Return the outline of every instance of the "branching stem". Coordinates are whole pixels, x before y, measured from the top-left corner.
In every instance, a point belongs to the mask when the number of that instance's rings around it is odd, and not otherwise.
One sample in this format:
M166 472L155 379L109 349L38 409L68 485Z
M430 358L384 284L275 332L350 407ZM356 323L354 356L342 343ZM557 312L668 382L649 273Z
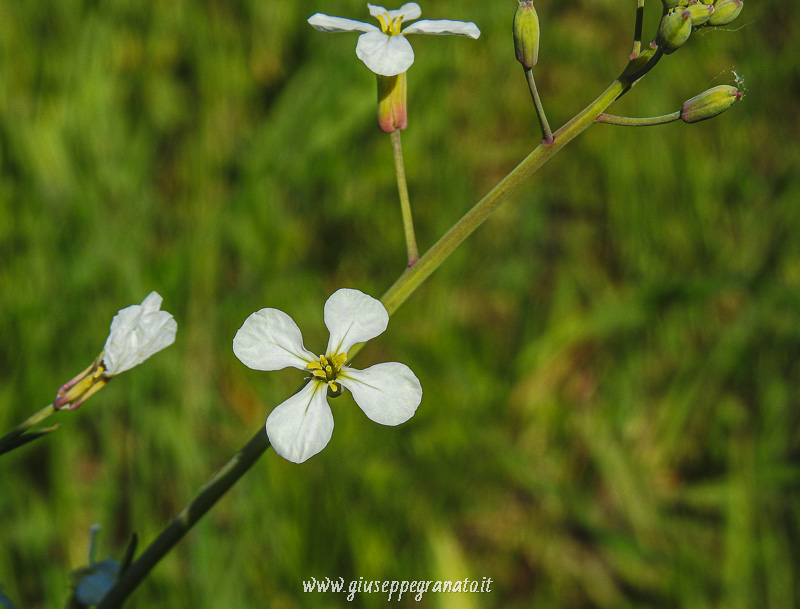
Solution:
M623 126L652 126L666 124L679 120L681 117L681 111L677 111L669 114L653 117L635 118L637 117L625 117L603 113L598 116L596 121L602 123Z
M420 285L453 251L530 177L565 145L594 123L598 116L634 84L625 71L593 102L555 133L551 146L542 144L535 149L452 227L417 263L407 269L383 296L382 301L391 316ZM197 494L172 522L128 568L97 607L101 609L115 609L121 606L127 597L153 568L183 537L191 528L257 460L270 446L264 428L259 428L256 433L245 445ZM361 349L357 344L348 352L349 360Z

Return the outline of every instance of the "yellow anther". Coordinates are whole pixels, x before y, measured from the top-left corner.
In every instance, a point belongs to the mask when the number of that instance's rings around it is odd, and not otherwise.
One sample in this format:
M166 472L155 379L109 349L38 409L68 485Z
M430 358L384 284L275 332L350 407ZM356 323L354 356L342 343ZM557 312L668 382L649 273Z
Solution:
M381 29L384 34L391 36L400 34L402 23L404 16L400 16L390 20L389 15L386 13L376 16L381 25Z
M396 35L400 34L402 22L404 16L399 16L393 20L392 27L392 35Z

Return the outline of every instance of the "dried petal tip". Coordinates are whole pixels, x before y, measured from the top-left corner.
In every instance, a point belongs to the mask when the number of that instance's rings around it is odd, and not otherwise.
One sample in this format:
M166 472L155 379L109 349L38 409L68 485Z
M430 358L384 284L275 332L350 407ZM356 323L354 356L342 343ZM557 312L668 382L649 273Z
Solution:
M715 26L727 25L737 18L741 12L743 7L743 0L717 0L714 4L714 12L708 21L708 25Z
M516 10L513 22L513 35L517 60L527 69L532 68L538 61L540 30L538 17L532 1L520 1Z
M690 11L682 7L671 10L664 16L662 20L654 42L665 54L669 54L675 51L683 45L688 39L692 30L692 21Z
M742 92L735 87L728 85L719 85L704 92L692 98L684 103L680 118L687 123L693 123L712 118L720 114L726 110L742 97Z

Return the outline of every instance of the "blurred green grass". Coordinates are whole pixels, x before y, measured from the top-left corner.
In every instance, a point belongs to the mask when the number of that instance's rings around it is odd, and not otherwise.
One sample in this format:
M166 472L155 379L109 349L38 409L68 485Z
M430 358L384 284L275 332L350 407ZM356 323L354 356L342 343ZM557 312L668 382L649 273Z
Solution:
M402 360L420 376L426 396L416 417L397 429L370 424L347 396L334 403L336 427L330 447L300 468L268 453L133 595L129 607L339 607L342 597L301 593L304 578L453 579L492 577L494 593L475 597L425 596L419 607L595 607L788 608L798 606L800 487L800 245L798 113L798 7L750 2L732 27L696 35L619 102L615 110L633 115L662 114L709 86L730 82L734 68L747 81L744 101L714 121L637 130L598 125L567 148L478 231L394 316L385 336L367 345L355 365ZM320 307L342 285L379 296L404 268L404 252L389 143L375 125L375 82L354 54L355 36L316 33L304 21L315 10L367 20L362 2L66 1L6 4L0 37L0 432L51 401L56 389L98 355L113 313L156 289L180 324L176 345L111 384L77 412L61 416L58 433L1 459L0 582L22 609L63 604L69 570L84 565L89 526L101 523L101 554L120 556L132 531L147 544L298 384L294 372L257 374L237 362L229 345L247 314L268 305L292 314L313 351L325 343ZM478 42L452 37L415 37L416 62L409 74L410 125L403 137L420 247L424 250L525 155L538 139L536 119L509 39L514 3L430 1L423 5L423 17L475 20L484 33ZM537 78L553 126L567 121L618 74L629 51L634 7L598 0L541 5L542 43ZM354 607L383 607L384 595L362 596Z

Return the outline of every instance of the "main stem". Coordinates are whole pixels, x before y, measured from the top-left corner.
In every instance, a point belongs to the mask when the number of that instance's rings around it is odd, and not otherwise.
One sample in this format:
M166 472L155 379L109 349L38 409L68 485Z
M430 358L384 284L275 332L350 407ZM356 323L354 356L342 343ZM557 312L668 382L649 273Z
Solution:
M152 569L183 537L192 527L233 485L257 460L270 446L266 431L261 427L236 455L220 470L212 478L195 496L175 519L159 535L138 558L134 561L97 606L97 609L108 609L120 607L129 594L136 588Z
M554 141L550 146L541 145L535 149L509 174L480 201L455 225L415 264L407 269L382 297L382 302L391 316L414 290L495 210L516 191L518 187L565 145L595 122L596 117L632 86L634 79L625 77L626 71L591 104L555 133ZM198 493L175 519L130 566L105 596L97 609L114 609L119 607L150 571L180 540L189 530L257 460L270 445L264 428L260 428L253 437ZM348 352L349 360L361 349L357 344Z
M413 266L419 258L418 250L415 235L406 179L404 167L400 130L396 129L390 134L395 165L397 183L401 207L401 211L408 257L408 267Z

